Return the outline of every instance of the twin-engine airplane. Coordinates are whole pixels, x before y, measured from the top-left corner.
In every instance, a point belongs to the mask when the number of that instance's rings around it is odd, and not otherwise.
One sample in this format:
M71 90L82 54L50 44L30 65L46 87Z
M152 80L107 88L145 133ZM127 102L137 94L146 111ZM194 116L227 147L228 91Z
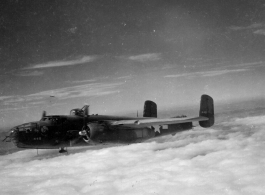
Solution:
M205 128L210 127L214 124L214 110L213 99L207 95L202 95L201 98L199 116L197 117L190 117L182 116L170 118L160 119L157 118L157 104L147 99L144 105L143 117L139 118L99 115L89 115L88 110L89 106L85 105L82 109L74 109L70 111L70 115L54 115L46 116L45 110L40 121L27 123L11 128L9 137L11 141L13 141L17 147L22 148L49 149L59 148L61 152L66 152L64 148L68 147L85 146L99 144L126 143L140 142L155 137L171 134L173 135L181 131L192 129L193 125L192 124L193 121L199 121L200 126Z

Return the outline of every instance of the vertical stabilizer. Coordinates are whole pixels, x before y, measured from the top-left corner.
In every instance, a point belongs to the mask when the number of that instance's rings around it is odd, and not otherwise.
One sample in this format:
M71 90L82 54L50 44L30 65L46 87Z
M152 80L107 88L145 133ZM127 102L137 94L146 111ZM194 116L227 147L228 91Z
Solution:
M89 115L89 105L85 105L81 110L83 110L84 115L87 116Z
M46 111L43 111L42 116L42 118L46 117Z
M143 115L143 117L153 117L157 118L157 107L156 103L152 102L154 101L147 100L146 102L145 100Z
M205 121L199 121L200 126L205 127L211 127L214 123L215 120L214 115L214 105L213 98L208 95L205 95L205 94L201 96L200 109L199 115L205 117L209 118L209 120Z

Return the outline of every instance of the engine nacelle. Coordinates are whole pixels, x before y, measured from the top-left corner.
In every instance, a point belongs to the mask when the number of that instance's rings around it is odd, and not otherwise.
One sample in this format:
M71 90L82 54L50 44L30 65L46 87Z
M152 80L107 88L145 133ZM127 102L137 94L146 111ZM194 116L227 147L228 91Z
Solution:
M83 127L82 131L78 132L80 133L78 134L82 136L84 141L88 143L91 141L89 140L96 140L100 134L101 134L105 131L106 131L108 127L104 124L94 123L88 123L87 125Z
M93 123L89 123L87 124L89 135L87 135L91 138L89 139L94 139L96 138L106 130L107 130L107 126L104 124Z

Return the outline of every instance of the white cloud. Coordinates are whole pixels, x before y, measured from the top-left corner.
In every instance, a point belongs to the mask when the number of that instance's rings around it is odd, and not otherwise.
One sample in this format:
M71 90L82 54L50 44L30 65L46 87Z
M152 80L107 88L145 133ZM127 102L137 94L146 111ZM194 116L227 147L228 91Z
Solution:
M46 103L48 97L53 96L57 99L64 100L62 99L78 98L82 97L103 96L121 92L118 90L118 86L122 85L124 83L120 82L115 82L117 83L94 83L79 85L68 87L51 90L49 90L23 96L4 96L0 97L0 101L2 99L3 103L1 103L5 106L20 106L24 105L24 107L29 104L34 105L44 103Z
M250 67L258 65L264 65L264 62L263 61L259 61L257 62L243 63L229 66L229 67L233 66L234 67L249 66Z
M4 112L17 111L29 108L30 107L20 107L22 108L12 107L13 108L9 107L7 108L1 108L0 111L3 113Z
M115 79L129 79L133 78L133 75L128 75L126 76L118 77Z
M94 82L97 80L93 79L89 79L87 80L83 80L69 81L66 82L70 83L75 83L73 84L82 83L87 83Z
M9 105L7 106L16 105L21 103L25 103L27 102L39 100L43 99L43 98L39 96L31 97L31 95L27 96L22 96L16 95L18 96L10 96L10 98L6 99L3 103L3 105Z
M117 147L89 150L83 148L69 149L70 155L57 155L58 150L39 150L40 155L36 157L36 150L26 150L7 155L1 156L0 167L0 174L2 178L0 185L0 194L118 194L177 194L215 194L219 195L230 194L264 194L264 182L265 174L264 165L265 159L264 150L265 146L264 121L265 116L239 118L230 119L231 124L237 120L236 126L222 125L208 129L197 128L193 130L179 133L174 136L168 136L157 138L150 142ZM254 124L259 125L254 128L250 128Z
M69 28L67 31L68 33L75 34L78 28L76 27L71 27L73 28Z
M131 60L142 62L152 61L156 61L161 59L161 54L159 53L147 53L149 54L144 54L132 56L129 56L128 59Z
M254 30L254 34L265 35L265 29L260 29L255 31Z
M29 98L34 98L38 97L47 96L46 97L51 95L54 96L59 99L65 99L81 97L101 96L104 95L119 92L115 88L123 84L121 83L90 83L92 84L87 84L74 86L51 90L39 92L39 93L28 95Z
M12 96L0 96L0 101L8 99L14 97Z
M16 73L14 73L14 75L19 76L39 76L44 74L44 72L43 71L39 71L33 70L35 71L28 71L22 70L24 71L20 71Z
M229 121L224 122L221 124L228 126L242 125L254 127L255 126L264 126L265 124L265 116L251 116L253 117L238 118L232 119Z
M235 64L223 65L222 67L223 69L228 68L228 69L231 68L245 68L247 70L253 69L259 67L264 66L265 63L262 61L259 61L255 62L243 63ZM243 71L245 69L238 69Z
M192 76L196 73L182 73L184 74L179 74L169 75L163 76L166 78L172 78L185 77Z
M200 76L206 77L217 76L230 73L234 73L247 71L249 69L238 69L234 70L224 70L208 71L199 73L202 75Z
M252 29L259 28L265 26L261 23L256 23L252 24L248 26L243 27L241 26L232 26L228 28L235 31L243 30Z
M254 29L256 30L252 33L260 35L265 35L265 28L264 30L265 25L261 23L256 23L252 24L248 26L243 27L237 26L232 26L228 28L234 31L238 31L251 29L255 30Z
M195 77L207 77L218 76L231 73L243 72L249 70L247 69L237 69L233 70L215 70L199 72L184 73L182 74L169 75L163 76L166 78L171 78L186 77L190 78Z
M93 56L84 56L81 58L73 60L61 61L54 61L41 64L39 64L31 66L24 68L25 69L32 69L49 68L65 66L69 66L82 64L86 63L91 62L97 59L99 57Z

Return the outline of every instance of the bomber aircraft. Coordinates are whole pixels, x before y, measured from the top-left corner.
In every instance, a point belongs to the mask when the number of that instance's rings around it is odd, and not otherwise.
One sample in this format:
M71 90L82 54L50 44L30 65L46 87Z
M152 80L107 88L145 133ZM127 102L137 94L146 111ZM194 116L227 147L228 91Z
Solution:
M113 116L101 115L95 114L89 115L89 107L87 104L82 108L73 109L70 111L70 115L46 115L45 110L40 121L31 122L16 126L11 129L7 138L20 148L49 149L60 149L59 153L66 152L65 148L70 147L85 146L101 144L128 143L140 142L152 138L170 134L174 135L178 132L191 129L193 126L192 122L197 121L199 122L200 126L205 128L210 127L214 124L214 105L212 97L206 95L202 95L201 98L199 116L195 117L180 116L169 118L157 118L157 104L149 100L145 101L143 113L143 117L135 117Z

